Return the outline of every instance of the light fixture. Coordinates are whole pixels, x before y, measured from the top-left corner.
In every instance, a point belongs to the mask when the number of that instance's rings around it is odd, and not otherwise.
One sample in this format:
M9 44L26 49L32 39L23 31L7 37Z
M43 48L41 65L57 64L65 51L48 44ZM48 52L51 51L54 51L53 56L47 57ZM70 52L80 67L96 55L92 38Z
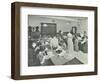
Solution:
M47 24L43 24L44 27L47 27Z

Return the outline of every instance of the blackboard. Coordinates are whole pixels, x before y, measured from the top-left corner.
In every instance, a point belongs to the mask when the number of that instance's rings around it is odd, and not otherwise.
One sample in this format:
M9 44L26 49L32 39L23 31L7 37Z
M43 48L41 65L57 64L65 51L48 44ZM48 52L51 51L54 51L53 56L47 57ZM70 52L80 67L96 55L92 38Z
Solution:
M48 34L53 35L51 34L56 34L56 23L41 23L41 34Z

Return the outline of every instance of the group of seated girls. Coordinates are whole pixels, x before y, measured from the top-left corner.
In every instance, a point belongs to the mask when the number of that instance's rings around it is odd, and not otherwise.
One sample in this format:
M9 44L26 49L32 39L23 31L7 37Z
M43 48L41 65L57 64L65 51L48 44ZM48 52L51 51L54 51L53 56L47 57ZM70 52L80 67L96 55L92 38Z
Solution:
M69 50L71 53L70 48L72 49L73 47L73 51L77 51L75 52L82 51L83 53L87 53L88 49L87 44L88 46L87 41L88 39L86 35L84 33L83 35L79 34L74 34L68 33L70 34L59 33L51 35L44 35L42 36L39 31L37 31L32 33L31 34L31 38L28 40L30 41L29 44L32 43L31 45L33 50L34 50L34 51L36 58L38 58L40 62L40 64L42 64L46 61L45 60L50 58L52 56L50 55L49 54L50 51L52 55L53 53L53 51L56 55L61 56L63 56L64 55L66 50ZM70 35L71 35L71 37L67 36ZM71 38L72 42L70 40ZM34 33L36 34L33 34Z

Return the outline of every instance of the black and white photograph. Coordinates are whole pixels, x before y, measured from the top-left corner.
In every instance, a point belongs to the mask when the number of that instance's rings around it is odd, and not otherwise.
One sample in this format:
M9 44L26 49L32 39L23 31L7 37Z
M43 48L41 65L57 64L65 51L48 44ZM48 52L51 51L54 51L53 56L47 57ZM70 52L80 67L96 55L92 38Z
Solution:
M28 66L46 66L63 65L78 65L87 64L88 62L88 17L84 17L70 16L62 16L38 15L30 15L29 13L28 18L28 52Z

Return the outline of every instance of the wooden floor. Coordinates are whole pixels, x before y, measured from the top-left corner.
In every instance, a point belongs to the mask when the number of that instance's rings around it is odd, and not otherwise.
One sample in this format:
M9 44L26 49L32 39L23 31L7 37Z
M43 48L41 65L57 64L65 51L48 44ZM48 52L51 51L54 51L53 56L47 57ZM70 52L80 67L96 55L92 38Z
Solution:
M65 53L68 54L64 57L58 56L56 55L52 57L49 59L45 60L45 61L42 65L42 66L53 65L70 65L79 64L83 64L87 62L87 54L81 53L83 52L78 52L77 54L75 53L71 54ZM36 56L34 52L33 53L33 49L30 48L28 54L28 66L41 66L40 61ZM68 57L69 54L69 59ZM73 54L74 54L74 55L73 56Z

